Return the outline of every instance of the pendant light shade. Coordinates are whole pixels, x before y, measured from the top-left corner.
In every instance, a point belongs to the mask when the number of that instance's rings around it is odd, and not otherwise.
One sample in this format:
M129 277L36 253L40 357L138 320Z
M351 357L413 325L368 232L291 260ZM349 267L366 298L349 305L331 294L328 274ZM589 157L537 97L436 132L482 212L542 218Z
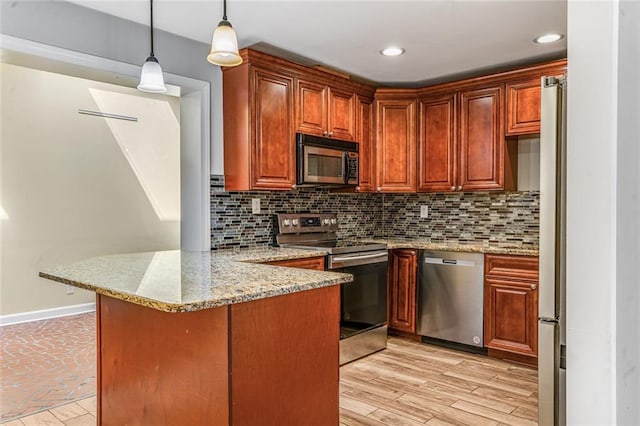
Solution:
M238 46L236 34L231 24L227 19L226 12L226 0L223 0L223 18L219 23L213 34L211 51L207 57L208 61L213 64L223 66L235 66L242 64L242 59L238 51Z
M139 85L137 86L138 90L154 93L163 93L167 91L167 89L164 84L163 72L160 65L153 52L153 0L150 0L150 55L146 60L142 67Z

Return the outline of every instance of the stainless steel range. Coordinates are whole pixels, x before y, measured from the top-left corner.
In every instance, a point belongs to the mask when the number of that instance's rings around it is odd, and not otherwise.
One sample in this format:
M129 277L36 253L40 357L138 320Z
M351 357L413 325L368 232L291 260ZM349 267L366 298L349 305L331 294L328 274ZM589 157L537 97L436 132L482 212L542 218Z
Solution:
M351 283L344 284L341 289L340 354L341 365L387 347L387 251L386 244L364 242L356 240L337 240L338 223L337 214L277 214L279 233L277 237L278 244L282 247L293 247L328 251L327 262L327 269L352 274L355 280Z

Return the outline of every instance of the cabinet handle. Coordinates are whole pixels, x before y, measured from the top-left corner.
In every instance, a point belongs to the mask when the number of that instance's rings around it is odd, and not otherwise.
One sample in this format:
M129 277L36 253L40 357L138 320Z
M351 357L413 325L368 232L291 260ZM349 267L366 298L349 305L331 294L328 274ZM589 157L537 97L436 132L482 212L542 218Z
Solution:
M457 189L459 191L461 191L463 188L462 184L461 186L460 184Z
M291 189L296 189L297 185L296 187L296 184L292 184L291 187Z
M333 133L335 132L331 131L328 133L329 137L331 137L335 134Z
M328 131L324 130L326 131L323 131L323 136L327 136L328 135Z
M456 189L456 187L455 186L451 186L450 189L451 191L455 191Z
M356 185L355 190L359 192L361 189L361 187L357 186Z
M537 284L531 284L530 288L532 289L530 290L536 290L537 286Z

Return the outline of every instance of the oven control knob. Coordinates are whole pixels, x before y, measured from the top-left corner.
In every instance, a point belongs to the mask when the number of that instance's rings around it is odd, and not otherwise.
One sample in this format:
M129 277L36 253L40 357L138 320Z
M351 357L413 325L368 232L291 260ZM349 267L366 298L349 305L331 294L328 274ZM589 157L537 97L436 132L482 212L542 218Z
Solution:
M289 226L291 225L291 221L288 219L284 219L283 221L283 225L285 226Z
M292 225L294 226L298 226L298 219L292 219Z
M331 220L330 218L330 222L332 225L336 225L337 224L337 220L336 218L332 218Z

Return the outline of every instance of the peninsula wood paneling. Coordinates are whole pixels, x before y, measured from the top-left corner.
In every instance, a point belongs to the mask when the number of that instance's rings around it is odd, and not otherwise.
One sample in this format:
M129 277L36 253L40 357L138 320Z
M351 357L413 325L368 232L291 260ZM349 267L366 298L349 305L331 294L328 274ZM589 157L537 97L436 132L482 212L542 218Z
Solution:
M168 313L97 294L96 302L98 337L98 425L227 425L229 420L228 347L227 307L223 307L184 313Z
M336 426L339 422L338 394L339 370L339 315L340 311L339 286L333 286L239 304L230 306L231 346L232 350L231 361L233 372L231 379L231 417L233 425L241 426L258 425L297 425L309 422L321 426Z

